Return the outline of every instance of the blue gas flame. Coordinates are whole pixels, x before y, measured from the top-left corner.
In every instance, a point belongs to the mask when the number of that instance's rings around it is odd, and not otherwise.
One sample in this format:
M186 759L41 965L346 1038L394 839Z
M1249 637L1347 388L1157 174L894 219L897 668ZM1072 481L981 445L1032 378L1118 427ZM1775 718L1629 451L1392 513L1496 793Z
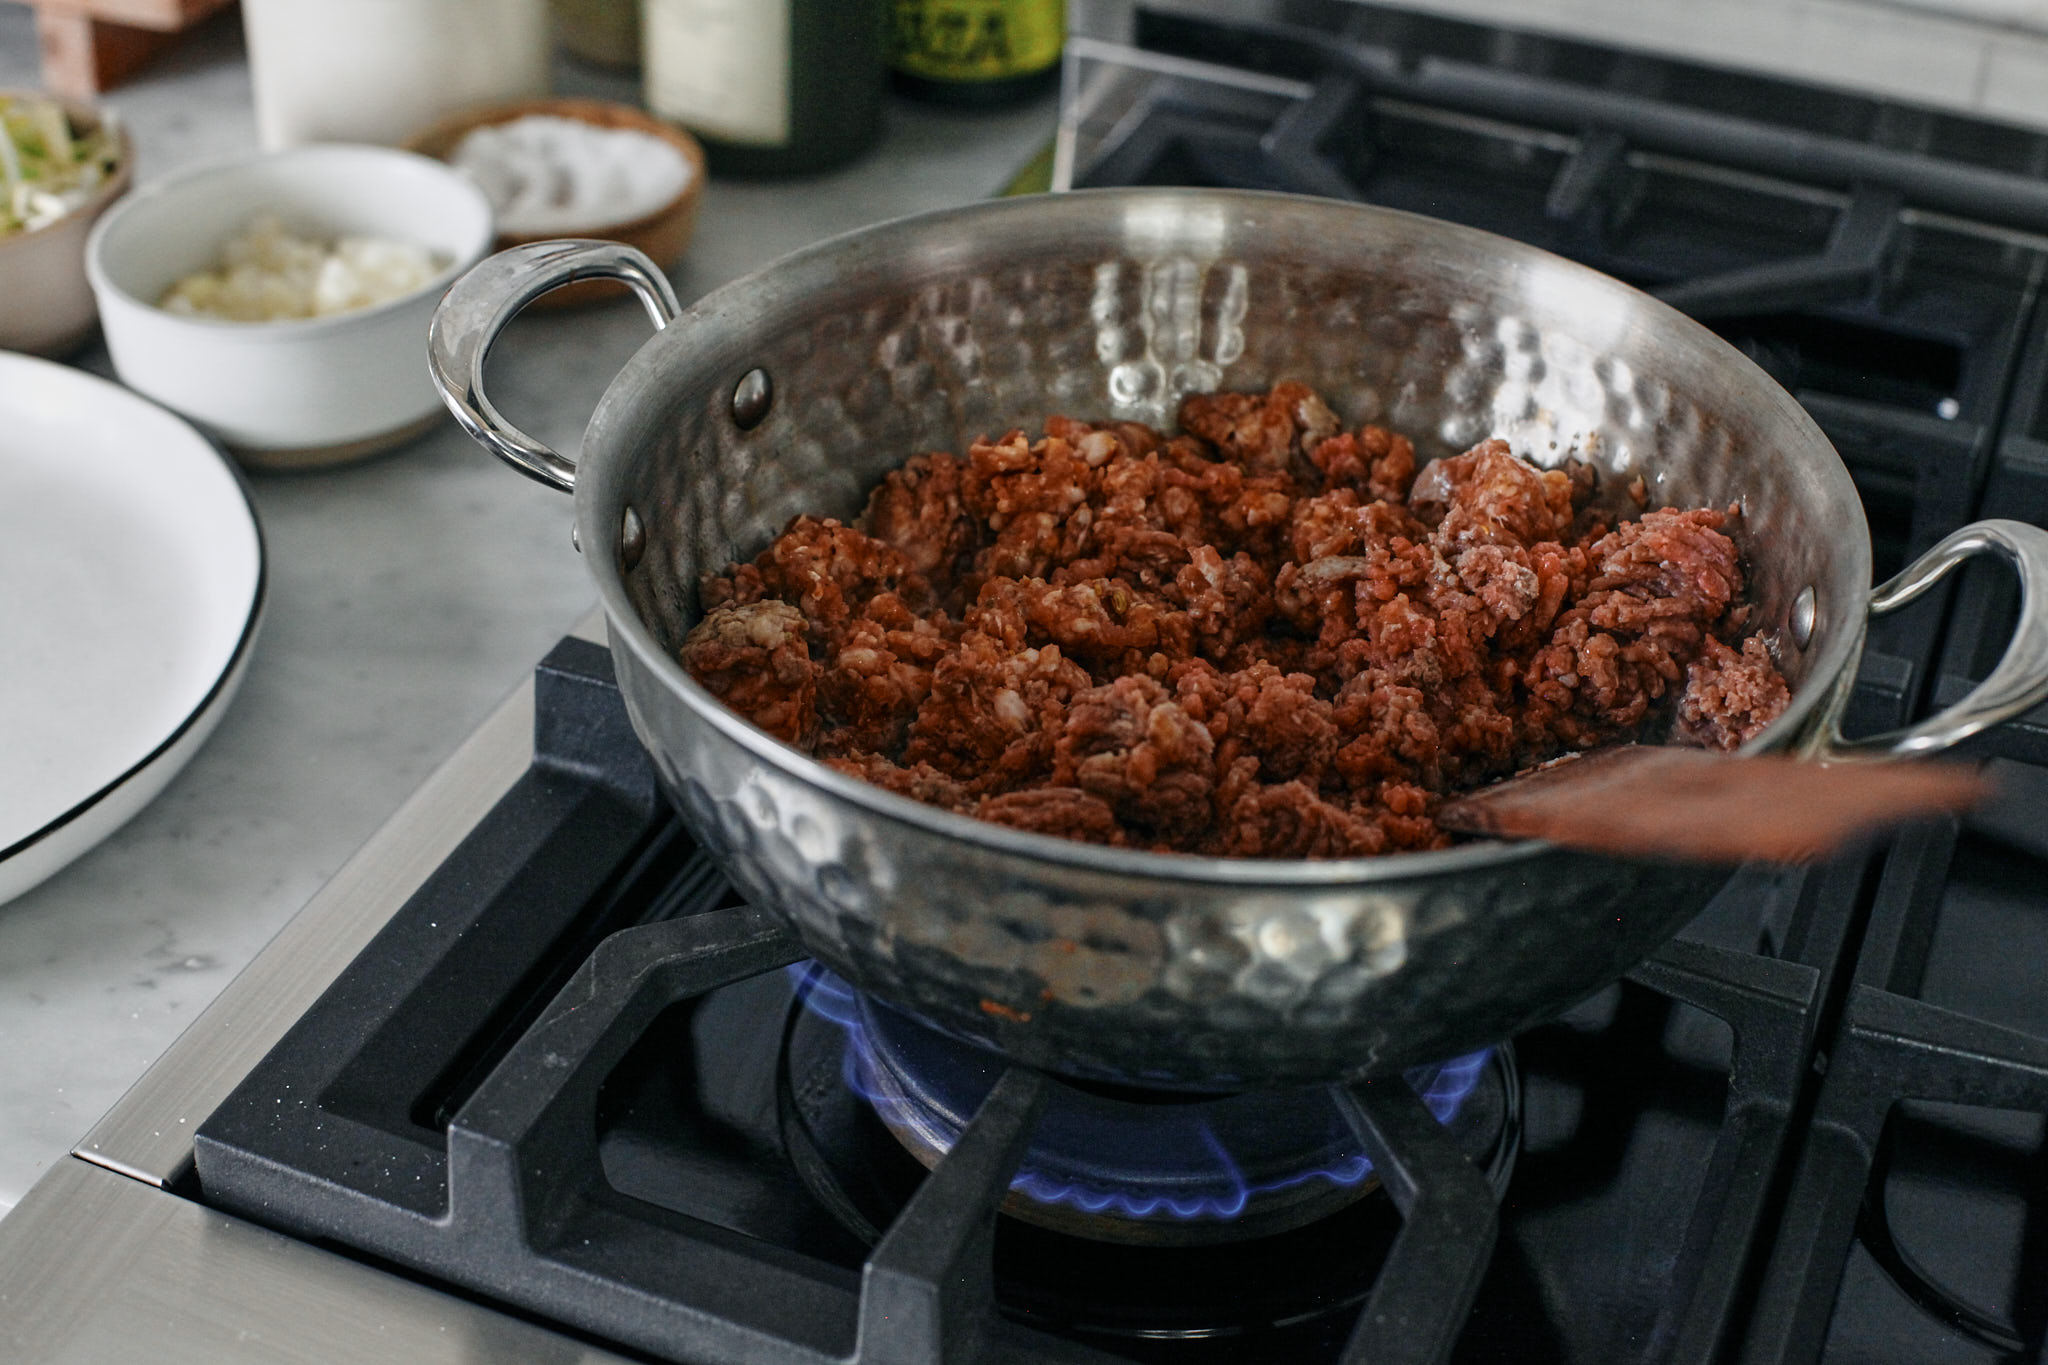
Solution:
M1216 1193L1182 1197L1100 1188L1050 1176L1031 1167L1028 1160L1011 1181L1012 1190L1040 1203L1063 1205L1092 1214L1109 1214L1135 1220L1158 1218L1229 1220L1241 1216L1254 1198L1320 1180L1341 1188L1354 1188L1373 1174L1373 1164L1362 1152L1280 1179L1257 1183L1249 1182L1234 1159L1206 1122L1198 1122L1195 1129L1216 1160ZM853 992L845 982L816 962L799 962L787 967L798 998L808 1010L840 1027L847 1039L841 1071L848 1088L888 1118L891 1107L905 1104L900 1097L878 1092L863 1073L880 1065ZM1478 1084L1492 1050L1488 1048L1434 1067L1408 1073L1427 1109L1441 1123L1449 1123Z

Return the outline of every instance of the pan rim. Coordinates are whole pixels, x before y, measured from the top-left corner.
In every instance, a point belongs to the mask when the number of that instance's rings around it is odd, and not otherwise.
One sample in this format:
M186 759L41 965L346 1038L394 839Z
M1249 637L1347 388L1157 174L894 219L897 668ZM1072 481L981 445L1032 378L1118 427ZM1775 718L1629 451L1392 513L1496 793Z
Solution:
M635 399L643 396L668 350L692 345L691 331L759 310L735 307L773 276L828 278L839 270L834 261L853 246L973 226L989 219L1075 204L1104 214L1198 202L1288 209L1454 242L1495 254L1520 269L1560 271L1693 338L1745 376L1759 403L1772 405L1825 463L1825 478L1848 484L1847 466L1809 413L1748 356L1687 315L1613 277L1512 238L1400 210L1277 192L1151 187L1084 190L990 201L899 218L836 236L791 253L702 297L641 347L607 388L586 434L575 499L580 542L610 623L613 650L623 642L638 665L726 738L787 777L885 820L988 853L1156 884L1195 884L1253 889L1362 888L1535 862L1564 851L1546 842L1478 840L1447 849L1328 860L1217 857L1108 847L1013 828L931 806L837 771L731 712L662 649L633 604L619 570L617 507L599 508L592 471L631 455L622 445ZM1783 714L1735 752L1747 754L1793 748L1828 719L1844 678L1852 675L1865 638L1861 612L1833 627ZM1847 502L1856 518L1838 543L1869 581L1871 552L1867 522L1851 485Z

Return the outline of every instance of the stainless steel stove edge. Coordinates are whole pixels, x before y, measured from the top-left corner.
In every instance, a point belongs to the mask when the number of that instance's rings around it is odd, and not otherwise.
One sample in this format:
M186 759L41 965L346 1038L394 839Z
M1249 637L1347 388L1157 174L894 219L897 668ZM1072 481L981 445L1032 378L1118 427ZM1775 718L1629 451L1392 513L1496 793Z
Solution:
M278 934L74 1148L74 1155L134 1178L167 1186L191 1160L193 1130L233 1089L524 772L533 756L533 684L529 676ZM593 610L571 632L597 643L605 642L602 615Z
M275 937L81 1141L74 1155L160 1186L171 1182L191 1159L193 1130L215 1109L523 772L532 757L532 684L528 679Z
M563 1365L618 1361L619 1357L477 1304L223 1215L168 1190L192 1162L193 1132L525 770L532 758L533 689L530 677L521 684L216 999L74 1149L73 1157L54 1166L0 1222L0 1361L210 1363L320 1361L344 1365L401 1360L429 1365L511 1359ZM572 633L603 643L602 617L593 611Z
M486 1307L232 1217L74 1157L55 1165L0 1224L0 1359L15 1365L285 1365L390 1365L473 1365L486 1361L518 1361L530 1365L625 1365L622 1357Z

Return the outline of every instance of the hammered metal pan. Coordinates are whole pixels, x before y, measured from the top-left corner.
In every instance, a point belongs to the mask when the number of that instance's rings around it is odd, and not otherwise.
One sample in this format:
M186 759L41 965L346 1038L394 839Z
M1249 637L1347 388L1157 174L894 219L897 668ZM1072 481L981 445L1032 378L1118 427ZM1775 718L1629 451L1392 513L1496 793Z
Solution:
M1610 278L1508 239L1403 213L1286 195L1146 188L996 202L889 223L810 247L683 309L646 259L609 243L570 241L525 246L488 259L451 288L433 324L430 365L448 405L476 439L525 473L574 495L578 541L609 618L612 651L630 715L681 815L747 896L787 918L815 955L860 988L1020 1061L1065 1074L1189 1090L1276 1087L1362 1077L1454 1055L1513 1034L1616 980L1687 923L1732 872L1496 843L1348 861L1225 860L1109 849L1003 828L912 802L828 769L727 712L675 662L703 572L758 553L797 512L852 517L879 476L909 456L1060 414L1168 424L1183 393L1306 381L1351 424L1373 419L1416 437L1421 457L1455 453L1492 434L1542 465L1583 456L1620 486L1640 474L1657 504L1743 506L1739 533L1760 618L1795 692L1788 712L1749 746L1831 761L1935 752L2048 695L2048 533L2012 522L1960 529L1874 595L1864 514L1843 463L1798 403L1741 354L1678 312ZM2007 559L2022 577L2021 624L2000 666L1960 704L1903 732L1850 743L1837 726L1871 614L1896 609L1977 553ZM600 276L630 284L659 328L605 393L573 462L512 428L483 393L483 362L504 323L547 289Z

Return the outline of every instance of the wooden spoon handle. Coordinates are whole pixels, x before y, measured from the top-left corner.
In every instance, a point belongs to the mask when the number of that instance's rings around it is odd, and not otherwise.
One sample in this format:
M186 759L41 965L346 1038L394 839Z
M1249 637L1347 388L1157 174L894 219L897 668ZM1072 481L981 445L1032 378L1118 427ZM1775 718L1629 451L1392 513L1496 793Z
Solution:
M1687 747L1624 745L1557 763L1453 800L1438 811L1438 823L1447 830L1505 838L1539 838L1580 850L1694 862L1729 863L1750 860L1802 862L1823 856L1853 838L1915 818L1968 809L1988 796L1991 784L1974 768L1922 762L1875 762L1823 765L1776 755L1738 758Z

